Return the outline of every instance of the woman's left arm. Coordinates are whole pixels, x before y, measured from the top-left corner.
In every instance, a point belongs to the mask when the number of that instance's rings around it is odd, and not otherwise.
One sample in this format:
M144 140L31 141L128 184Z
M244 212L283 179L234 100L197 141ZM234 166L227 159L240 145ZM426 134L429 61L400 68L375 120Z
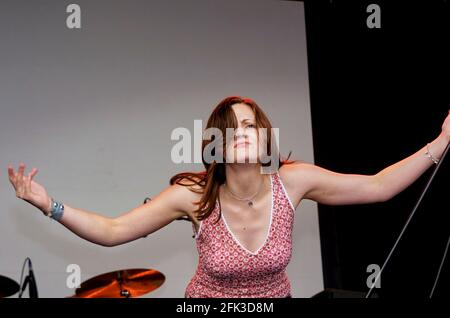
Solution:
M343 205L373 203L387 201L405 189L421 176L424 172L434 164L432 159L424 154L428 151L433 159L440 159L446 147L450 140L450 111L442 126L441 134L433 141L410 156L382 170L374 175L344 174L338 173L310 164L301 163L301 164L286 165L284 177L285 181L295 193L296 197L313 200L319 203L331 205Z
M384 198L389 199L393 197L405 189L423 174L428 168L434 164L433 159L439 160L442 156L445 149L450 140L450 111L442 126L441 134L433 141L412 155L384 169L378 173L376 175ZM424 155L428 151L430 155Z

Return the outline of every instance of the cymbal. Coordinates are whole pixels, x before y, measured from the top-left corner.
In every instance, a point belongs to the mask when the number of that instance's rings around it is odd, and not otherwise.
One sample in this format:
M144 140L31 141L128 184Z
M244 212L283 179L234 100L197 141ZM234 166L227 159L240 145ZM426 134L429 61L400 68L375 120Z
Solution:
M75 298L122 298L137 297L154 290L161 286L165 280L165 276L161 273L152 269L125 269L102 274L94 277L82 283L76 290Z
M15 281L7 277L3 276L0 275L0 298L7 297L8 297L18 292L20 288L19 284Z

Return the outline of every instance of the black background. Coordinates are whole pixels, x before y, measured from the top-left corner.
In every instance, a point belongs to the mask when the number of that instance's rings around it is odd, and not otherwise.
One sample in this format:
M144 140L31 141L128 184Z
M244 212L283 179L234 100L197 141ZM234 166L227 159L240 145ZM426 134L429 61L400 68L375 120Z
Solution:
M446 1L316 1L304 1L305 9L315 164L334 171L343 173L374 174L386 167L409 156L440 135L442 124L450 108L449 42L450 38L450 3ZM434 165L412 185L394 198L386 202L366 205L336 206L319 205L319 217L325 287L368 292L366 280L369 275L366 271L369 264L383 264L433 171ZM449 164L448 159L442 165L381 277L381 287L375 291L380 298L401 297L429 297L450 234L449 209ZM367 6L373 2L381 7L381 29L369 29L366 24ZM433 298L449 297L449 261L448 256Z

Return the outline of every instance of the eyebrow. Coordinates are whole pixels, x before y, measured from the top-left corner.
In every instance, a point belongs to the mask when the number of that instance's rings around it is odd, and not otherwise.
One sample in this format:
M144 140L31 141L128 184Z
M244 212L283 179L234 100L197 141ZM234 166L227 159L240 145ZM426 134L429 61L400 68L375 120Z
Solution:
M241 123L243 123L247 121L253 122L253 120L251 119L244 118L246 119L241 120Z

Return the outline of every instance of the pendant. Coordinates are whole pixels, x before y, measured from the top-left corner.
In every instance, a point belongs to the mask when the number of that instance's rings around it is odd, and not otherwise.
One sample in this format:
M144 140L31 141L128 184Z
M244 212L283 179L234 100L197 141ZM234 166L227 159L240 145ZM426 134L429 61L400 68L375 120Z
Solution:
M249 207L252 207L253 206L253 202L251 201L248 202Z

